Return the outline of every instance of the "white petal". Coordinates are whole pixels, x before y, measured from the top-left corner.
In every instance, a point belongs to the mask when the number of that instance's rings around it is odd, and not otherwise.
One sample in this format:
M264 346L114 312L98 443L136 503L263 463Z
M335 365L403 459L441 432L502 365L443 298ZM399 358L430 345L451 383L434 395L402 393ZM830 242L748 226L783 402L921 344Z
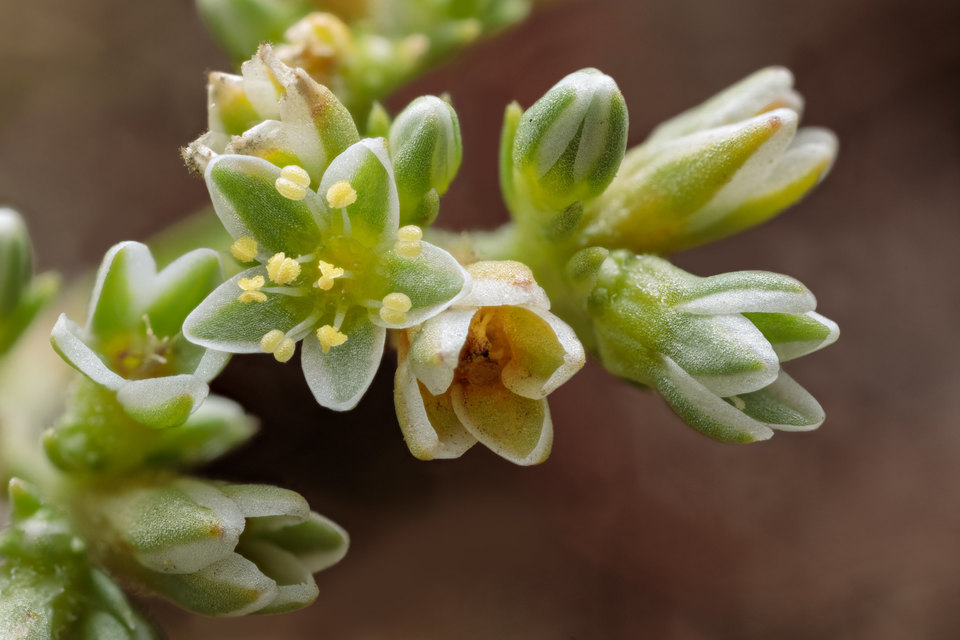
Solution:
M107 366L84 341L85 336L83 330L65 315L61 313L51 333L51 342L55 350L66 362L98 384L115 391L121 387L126 381L120 376L111 370Z
M461 306L470 306L475 307L504 305L538 307L546 310L550 309L550 302L545 292L536 282L531 270L524 264L513 261L484 261L468 265L467 270L473 278L471 289L457 304Z
M348 335L348 340L343 344L333 347L325 355L315 332L311 332L304 338L301 361L306 380L316 400L321 406L338 411L344 411L354 408L360 400L373 380L381 361L385 342L386 330L369 322L364 315L352 324L345 323L341 330Z
M466 384L455 384L451 389L451 397L454 411L466 430L480 442L502 457L518 465L538 464L546 460L550 453L553 441L553 427L546 399L534 400L517 395L500 385L489 385L482 387Z
M443 430L443 438L431 422L425 406L421 390L406 361L401 361L398 366L395 381L395 406L400 427L407 445L413 455L422 460L458 458L476 443L476 439L472 436L460 425L459 429L450 429L448 422Z
M455 371L459 363L459 356L468 336L470 323L477 309L450 309L424 322L417 330L411 342L407 360L413 373L427 388L434 395L440 395L448 389L453 380Z
M564 351L564 360L562 365L557 369L540 389L539 394L544 397L566 382L585 365L586 357L584 347L571 327L554 315L541 307L531 306L524 307L538 316L550 325Z

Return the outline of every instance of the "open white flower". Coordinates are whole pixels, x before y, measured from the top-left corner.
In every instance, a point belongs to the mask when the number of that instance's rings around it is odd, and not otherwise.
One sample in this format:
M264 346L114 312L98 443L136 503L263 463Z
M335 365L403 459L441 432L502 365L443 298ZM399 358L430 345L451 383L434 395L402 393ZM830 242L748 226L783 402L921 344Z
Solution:
M478 441L515 464L528 465L544 461L550 453L553 437L552 424L546 396L576 373L585 363L584 349L572 329L549 311L550 303L544 291L537 285L529 268L515 261L477 262L466 267L474 282L470 293L445 312L400 334L399 361L395 382L395 402L399 422L410 451L420 459L457 458Z

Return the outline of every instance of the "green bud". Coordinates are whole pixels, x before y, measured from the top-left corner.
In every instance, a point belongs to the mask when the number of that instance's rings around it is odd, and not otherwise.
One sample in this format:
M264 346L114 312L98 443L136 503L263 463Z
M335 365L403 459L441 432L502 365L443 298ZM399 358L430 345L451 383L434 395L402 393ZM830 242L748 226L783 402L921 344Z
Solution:
M10 315L17 307L31 279L33 270L33 256L29 235L21 216L13 209L0 207L0 318Z
M291 491L260 485L231 485L183 478L153 479L105 489L87 499L86 505L98 518L104 562L117 572L192 611L206 615L229 616L283 612L307 606L319 593L311 574L335 564L345 555L349 538L338 525L311 511L303 498Z
M86 545L76 536L66 515L58 508L47 505L36 488L18 479L13 479L9 486L13 523L0 537L0 638L72 638L85 639L121 638L138 639L155 637L153 630L132 608L123 593L109 577L88 563Z
M443 100L434 96L424 96L414 100L397 116L390 128L389 143L400 201L400 224L430 225L436 217L439 207L439 196L445 193L458 172L462 159L462 143L458 117L452 106Z
M581 242L641 252L667 253L701 245L736 233L767 220L803 197L827 174L837 153L837 140L831 132L817 128L797 129L802 99L791 89L792 77L785 69L770 69L758 73L694 109L660 126L645 143L629 151L615 180L606 191L586 208Z
M513 139L510 159L513 175L512 184L520 200L537 211L557 213L579 201L589 201L602 193L614 178L624 156L628 124L627 108L623 96L613 79L595 69L585 69L566 76L523 114ZM508 201L516 199L508 195Z
M818 402L783 371L779 363L824 347L836 340L839 331L834 323L814 312L815 298L802 284L787 276L757 271L736 272L705 278L696 277L657 257L619 250L611 253L596 270L595 284L587 299L599 356L608 370L636 383L656 388L679 415L693 427L715 439L733 442L747 442L770 438L773 429L797 431L815 429L825 418ZM586 255L580 262L592 263Z

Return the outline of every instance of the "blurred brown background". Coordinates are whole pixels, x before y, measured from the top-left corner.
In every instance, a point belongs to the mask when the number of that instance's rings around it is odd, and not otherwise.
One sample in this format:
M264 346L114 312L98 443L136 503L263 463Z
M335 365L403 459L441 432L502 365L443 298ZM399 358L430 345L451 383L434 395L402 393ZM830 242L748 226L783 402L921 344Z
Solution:
M600 638L887 639L960 637L960 284L960 4L955 0L792 0L680 1L588 0L545 8L520 28L477 47L389 101L394 110L419 93L450 91L460 113L468 155L440 219L450 227L494 226L506 218L495 186L497 137L503 106L514 97L527 106L562 75L582 66L597 66L617 78L630 106L632 142L639 142L655 124L760 67L777 63L791 67L809 104L804 121L837 130L842 152L830 178L802 204L767 226L677 258L681 266L701 275L746 268L790 273L818 294L820 311L839 322L844 333L836 346L792 364L789 371L822 401L829 418L820 431L743 447L716 444L682 425L659 398L621 384L593 363L551 398L557 437L552 458L538 469L518 469L478 447L456 462L419 463L407 453L392 413L392 355L358 411L340 416L315 407L297 366L279 367L263 358L237 358L216 386L268 419L254 444L209 470L222 478L276 482L303 492L315 507L348 527L354 542L346 561L319 576L320 601L305 611L281 617L220 621L191 616L153 599L142 604L176 638ZM176 149L204 129L204 71L228 66L196 18L191 2L0 0L0 199L23 208L38 238L41 266L79 274L119 240L145 237L207 202L203 185L184 171Z

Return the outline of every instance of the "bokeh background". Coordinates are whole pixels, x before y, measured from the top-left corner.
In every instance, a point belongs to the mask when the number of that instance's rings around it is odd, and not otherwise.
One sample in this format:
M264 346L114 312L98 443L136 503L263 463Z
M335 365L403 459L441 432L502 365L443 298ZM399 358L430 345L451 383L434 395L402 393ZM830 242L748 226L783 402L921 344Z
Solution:
M146 597L141 606L175 638L452 638L887 639L960 637L960 250L960 3L934 0L571 0L540 9L525 25L474 48L392 97L393 111L420 93L451 92L463 124L466 161L440 216L449 227L494 227L506 218L496 187L496 145L503 106L513 98L528 106L560 77L581 66L596 66L616 77L630 106L632 144L658 123L762 66L781 63L793 69L808 105L804 122L830 127L841 137L840 157L828 180L802 204L760 229L677 257L679 265L701 275L737 269L763 269L793 274L817 293L820 311L841 323L842 338L834 347L791 364L789 371L821 400L829 417L818 433L777 435L770 442L743 447L716 444L683 425L658 397L622 384L593 363L551 398L557 437L551 460L533 470L516 468L478 447L456 462L420 463L407 454L392 412L393 357L388 355L373 388L356 412L340 416L314 405L296 364L281 368L265 358L237 358L215 386L266 419L255 443L206 471L221 478L279 483L301 492L353 534L352 551L342 564L318 576L320 600L305 611L278 617L220 621L193 616ZM204 71L229 68L186 0L155 2L120 0L0 0L0 200L22 207L36 235L41 266L80 275L118 240L146 237L207 203L203 184L185 172L176 149L204 129Z

